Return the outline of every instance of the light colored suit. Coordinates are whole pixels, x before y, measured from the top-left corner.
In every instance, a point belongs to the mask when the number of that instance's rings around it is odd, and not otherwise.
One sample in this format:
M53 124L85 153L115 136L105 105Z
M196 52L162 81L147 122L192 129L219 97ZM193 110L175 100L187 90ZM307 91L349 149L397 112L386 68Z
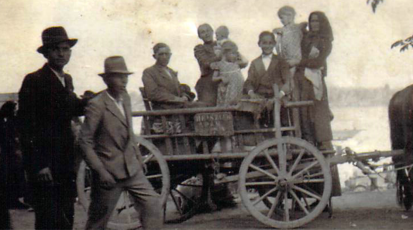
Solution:
M149 182L146 178L143 171L141 156L136 145L133 132L130 97L126 92L122 97L125 115L122 114L120 109L110 97L106 90L104 91L90 101L86 109L86 117L80 133L80 138L79 142L87 163L92 170L92 192L91 196L92 200L89 209L86 229L104 229L115 206L122 191L127 190L134 200L136 208L140 210L141 216L141 222L144 229L160 229L162 225L162 208L159 202L159 196L154 190ZM107 170L115 178L116 184L110 188L101 188L99 175L97 172L103 169Z
M180 83L177 76L177 72L168 67L164 68L156 64L144 70L142 79L144 86L145 92L147 97L151 102L154 110L164 109L183 108L183 103L170 102L175 100L175 98L183 96L180 87ZM169 75L165 72L168 71Z
M103 167L113 175L117 179L124 179L135 175L138 170L142 168L141 157L136 145L132 128L131 106L129 97L126 93L123 97L125 116L123 115L109 96L106 90L90 101L86 110L86 119L82 127L80 135L80 144L86 161L90 167L96 171Z

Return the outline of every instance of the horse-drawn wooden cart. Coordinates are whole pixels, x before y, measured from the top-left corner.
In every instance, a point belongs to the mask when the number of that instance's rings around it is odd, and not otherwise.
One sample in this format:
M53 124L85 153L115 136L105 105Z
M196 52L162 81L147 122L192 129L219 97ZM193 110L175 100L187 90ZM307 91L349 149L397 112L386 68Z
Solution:
M161 196L163 205L174 204L178 216L177 221L183 221L202 209L217 210L216 204L232 198L228 194L228 184L238 183L238 194L247 210L259 221L265 225L277 228L296 228L312 221L325 209L331 199L332 181L330 167L337 164L381 156L385 157L403 154L403 151L375 152L355 155L350 153L335 156L333 151L320 151L310 143L300 138L301 134L298 117L294 115L300 106L311 106L312 102L282 102L278 90L278 86L274 86L275 97L263 104L273 103L271 122L235 107L227 108L201 108L154 111L134 112L132 116L143 117L143 135L136 137L148 170L146 176ZM132 228L139 225L132 203L128 203L128 196L125 191L108 225L113 228ZM87 210L88 203L87 196L88 191L86 166L84 162L80 166L77 183L80 200ZM282 106L288 110L292 117L287 126L282 126L280 113ZM247 129L242 124L246 116L251 121L252 127ZM195 194L186 193L184 188L192 188L199 191ZM247 103L256 103L250 99Z

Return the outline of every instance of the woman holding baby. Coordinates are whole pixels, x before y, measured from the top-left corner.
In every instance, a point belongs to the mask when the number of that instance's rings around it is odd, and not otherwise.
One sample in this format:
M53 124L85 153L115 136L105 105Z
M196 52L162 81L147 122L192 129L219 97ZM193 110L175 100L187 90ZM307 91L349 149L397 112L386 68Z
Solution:
M298 65L298 71L296 76L298 81L301 101L310 100L314 102L314 106L302 108L301 113L303 137L317 145L320 150L325 150L332 149L332 132L330 123L333 117L329 107L327 91L326 85L324 80L327 75L327 64L326 60L332 50L333 33L329 21L323 12L312 12L309 17L309 30L304 36L301 45L302 58Z
M315 106L303 107L300 112L301 118L301 126L304 139L314 143L320 150L334 150L331 142L333 138L332 134L331 123L333 116L329 106L327 90L325 79L327 75L327 59L332 50L333 32L327 17L323 12L316 11L310 14L308 24L309 30L304 35L301 44L301 50L302 58L297 67L297 72L295 76L297 79L300 96L300 101L313 101ZM337 166L331 166L331 172L333 179L332 197L341 195L338 171Z

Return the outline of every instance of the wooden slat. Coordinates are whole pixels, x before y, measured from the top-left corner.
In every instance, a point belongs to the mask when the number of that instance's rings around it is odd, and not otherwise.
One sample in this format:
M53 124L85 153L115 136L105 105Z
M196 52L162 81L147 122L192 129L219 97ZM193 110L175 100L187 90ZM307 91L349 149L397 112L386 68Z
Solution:
M166 137L165 141L167 148L168 155L174 155L173 147L172 143L171 138L169 135L168 137ZM167 130L167 121L166 116L162 116L161 119L162 117L162 124L164 132L168 131Z
M151 135L151 126L149 121L149 117L148 116L144 116L143 119L145 128L144 130L144 134L147 135Z
M181 126L183 133L189 132L189 130L187 128L185 119L184 115L180 114L182 115L179 115L180 123L181 121ZM190 145L189 143L189 139L186 135L184 138L183 136L184 144L184 151L182 152L186 153L190 153L191 151Z

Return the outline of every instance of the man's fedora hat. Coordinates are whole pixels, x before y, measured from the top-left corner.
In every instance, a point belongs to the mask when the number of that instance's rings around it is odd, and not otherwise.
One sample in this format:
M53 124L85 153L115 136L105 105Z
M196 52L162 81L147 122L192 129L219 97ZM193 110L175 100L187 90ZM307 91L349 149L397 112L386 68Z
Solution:
M124 58L121 56L113 56L105 59L104 66L104 73L98 74L98 75L103 77L104 76L108 74L115 73L128 74L133 74L133 72L129 72L126 65Z
M42 33L42 38L43 46L40 47L36 50L40 53L44 53L45 49L54 45L56 45L62 42L68 42L70 46L71 47L72 47L76 44L78 40L76 39L69 39L68 35L63 27L52 27L45 29Z

